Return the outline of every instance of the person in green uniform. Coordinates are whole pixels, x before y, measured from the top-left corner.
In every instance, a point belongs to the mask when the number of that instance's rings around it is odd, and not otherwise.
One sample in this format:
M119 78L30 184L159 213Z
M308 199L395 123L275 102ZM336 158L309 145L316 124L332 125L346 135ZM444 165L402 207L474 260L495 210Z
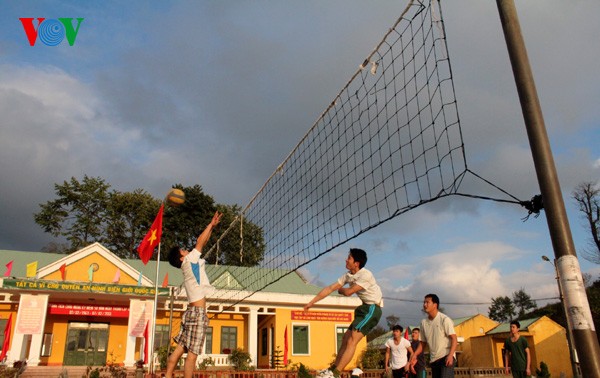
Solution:
M530 353L526 339L519 334L520 324L517 320L510 323L510 337L505 341L504 346L505 352L504 356L505 368L505 373L509 374L509 360L513 378L523 378L531 376L530 364L531 360Z

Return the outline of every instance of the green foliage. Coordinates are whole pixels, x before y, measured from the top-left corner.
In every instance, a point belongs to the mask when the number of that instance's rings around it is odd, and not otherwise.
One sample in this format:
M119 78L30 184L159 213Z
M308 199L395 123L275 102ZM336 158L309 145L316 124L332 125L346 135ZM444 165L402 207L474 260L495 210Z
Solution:
M100 242L121 258L137 258L137 247L149 229L156 216L162 200L153 198L150 194L141 189L136 189L132 192L110 191L110 184L100 177L91 178L86 175L81 181L73 177L68 181L55 185L55 193L57 198L40 205L41 210L34 215L35 222L47 232L56 237L65 237L68 243L52 242L43 249L48 252L69 253L95 242ZM224 214L219 227L212 233L208 248L214 244L240 212L241 207L216 204L212 197L204 193L200 185L185 187L178 183L175 187L184 191L187 200L178 207L166 206L163 215L163 232L161 242L161 260L165 260L169 249L174 246L190 249L194 247L198 236L210 221L217 208ZM243 219L243 253L240 257L240 244L239 221L231 229L219 244L219 252L210 254L207 263L217 263L225 265L255 266L263 259L265 247L262 229L254 224Z
M594 324L596 330L600 330L600 279L598 279L586 290ZM600 343L600 332L597 332L597 336Z
M223 217L221 223L225 227L229 227L229 230L223 228L223 232L227 231L226 235L220 243L219 248L219 253L208 257L209 263L218 260L219 264L225 265L248 266L254 266L259 264L263 258L265 247L263 233L261 228L243 218L242 228L243 234L243 252L240 256L240 218L235 218L240 214L241 208L236 205L231 206L219 205L217 209L223 213Z
M161 370L162 370L166 369L167 365L167 361L169 354L169 345L164 345L156 349L156 351L159 359L159 362Z
M518 314L517 314L519 318L523 318L527 310L538 308L536 302L532 300L531 296L526 293L522 287L520 290L513 293L512 301L514 305L518 310Z
M112 251L119 251L118 255L123 258L137 258L138 254L136 249L139 244L149 229L160 207L160 201L154 198L148 193L141 189L137 189L132 192L122 192L114 191L110 193L106 213L106 225L101 242Z
M13 367L9 367L6 365L0 365L0 378L10 378L19 377L24 371L27 365L27 364L25 360L19 360L21 361L16 361L13 363Z
M384 327L378 326L376 326L371 332L367 334L367 342L369 342L382 335L388 332L390 330L386 330Z
M363 352L359 358L360 364L361 369L365 370L370 369L378 369L383 368L384 359L383 355L379 349L372 347L367 347Z
M399 324L400 318L394 315L390 315L385 318L389 330L391 330L395 325Z
M251 358L250 354L239 348L235 348L237 349L232 350L228 357L229 360L233 366L235 370L240 371L246 371L255 370L250 366Z
M550 375L548 367L546 363L542 361L540 364L540 368L538 370L536 367L536 377L541 378L551 378L551 373Z
M39 213L34 214L34 219L45 231L57 237L62 236L69 240L71 252L88 245L93 242L101 239L105 225L106 213L109 200L108 190L110 185L100 178L91 178L85 175L81 183L72 176L70 182L64 181L62 185L55 183L55 191L57 199L40 205L41 209Z
M516 314L514 304L508 296L500 296L496 298L492 298L492 304L489 308L489 316L490 318L499 322L506 322L512 320L514 315Z
M198 369L201 370L208 370L206 369L210 366L214 366L215 365L215 361L211 358L213 357L205 357L198 365Z
M278 345L275 350L273 352L271 358L271 367L277 369L283 367L283 358L282 354L283 352L279 349Z
M211 220L213 215L216 210L216 206L213 198L204 193L200 185L195 185L191 187L184 187L180 184L172 186L181 190L185 193L185 202L178 207L166 206L163 220L162 257L166 257L169 249L175 246L191 250L195 246L197 238ZM214 242L219 234L218 230L214 230L211 237L211 242Z
M289 370L295 372L297 372L297 378L312 378L312 376L308 367L302 363L292 363L294 364L289 364Z

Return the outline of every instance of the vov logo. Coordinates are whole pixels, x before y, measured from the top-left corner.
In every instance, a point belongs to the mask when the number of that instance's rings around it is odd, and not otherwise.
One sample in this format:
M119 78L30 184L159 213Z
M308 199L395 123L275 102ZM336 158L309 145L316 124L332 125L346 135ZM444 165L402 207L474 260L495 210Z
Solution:
M18 18L22 23L30 45L33 47L38 39L47 46L55 46L61 43L66 36L68 42L70 46L74 45L81 24L84 18L76 18L77 22L76 27L73 27L73 18L63 18L53 19L37 18L37 30L34 24L34 18Z

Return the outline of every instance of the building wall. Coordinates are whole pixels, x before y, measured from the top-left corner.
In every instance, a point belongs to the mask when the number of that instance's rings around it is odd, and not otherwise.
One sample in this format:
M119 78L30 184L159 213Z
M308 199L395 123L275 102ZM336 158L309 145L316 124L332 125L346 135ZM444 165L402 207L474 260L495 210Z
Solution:
M98 264L99 268L93 275L94 282L98 282L111 283L115 276L117 269L114 264L103 256L101 253L96 252L82 258L75 263L66 267L66 281L89 282L88 268L93 263ZM137 277L132 277L121 272L119 282L119 284L128 285L137 285ZM43 277L42 279L58 281L62 281L61 272L57 270Z
M337 352L337 337L336 330L338 326L348 327L353 317L353 311L338 311L318 308L310 311L319 311L331 314L350 314L350 321L328 320L292 320L292 311L301 311L301 308L281 308L276 310L276 346L280 346L280 350L284 350L284 337L286 325L288 330L288 343L289 353L288 357L292 363L301 363L311 369L323 369L328 367L335 359ZM309 354L300 354L294 353L294 344L293 327L296 325L307 325L309 328ZM365 336L357 346L355 355L346 368L346 370L356 367L358 358L367 345Z
M572 371L566 333L565 329L547 317L542 317L540 320L532 324L529 328L529 332L533 335L534 343L533 347L532 370L535 370L535 367L539 368L539 364L543 361L548 365L550 372L553 377L560 377L562 372L568 377L572 377ZM531 372L535 375L535 371Z
M471 367L475 368L482 367L488 367L501 366L494 363L494 356L493 343L491 338L486 336L480 336L476 337L473 337L465 341L465 348L467 351L463 353L463 363L459 367Z
M458 337L464 338L464 342L460 343L457 349L458 363L458 367L481 367L492 366L493 358L492 351L489 340L485 341L481 338L489 331L499 324L495 321L490 319L485 316L478 314L456 326L455 331Z
M223 354L221 342L222 327L237 327L236 346L248 352L256 352L254 364L268 368L272 351L278 347L283 353L284 347L284 333L287 325L288 331L289 360L293 363L301 362L312 369L328 367L336 351L336 325L348 326L352 319L353 301L347 298L325 300L310 313L319 312L328 314L334 319L304 320L292 320L292 311L302 311L303 296L313 297L307 294L274 293L258 303L248 302L240 313L209 314L212 331L212 354ZM141 287L147 292L132 291L137 287L138 272L128 265L121 264L116 257L96 242L85 248L46 265L38 267L39 278L10 278L10 285L4 286L6 294L0 306L0 319L7 319L13 313L13 333L15 328L19 294L49 295L49 303L94 307L106 306L130 307L132 300L152 300L148 292L151 283L145 277ZM134 348L126 349L129 338L128 318L91 314L95 309L85 315L62 312L47 312L43 333L52 335L52 351L49 357L40 357L39 365L63 365L70 321L108 324L107 363L129 364L140 358L141 336L135 340ZM304 356L293 352L293 324L305 324L309 326L309 353ZM172 315L171 338L179 332L183 313L182 298L178 298L177 306ZM164 309L164 296L156 314L156 325L169 325L171 312ZM84 288L90 284L88 269L93 264L98 264L98 268L93 274L92 284L103 284L106 290ZM258 345L249 345L249 321L258 317L257 335L251 335ZM268 352L262 353L261 328L266 328L268 332ZM247 309L254 311L268 303L269 308L267 312L249 315ZM64 282L59 267L61 260L66 261L66 276ZM366 338L358 344L357 355L366 347ZM118 283L112 283L119 267L121 273ZM338 313L347 318L343 322L335 318ZM50 281L57 284L51 288L43 282ZM27 283L23 292L19 290L21 282ZM351 368L356 365L356 358L346 367ZM57 289L63 283L70 288ZM339 308L349 308L345 312ZM121 287L123 291L115 290ZM95 306L90 303L100 303Z
M248 352L247 339L246 316L239 314L230 314L224 313L215 315L209 313L210 323L209 321L209 326L213 327L213 354L222 354L224 348L221 344L222 327L237 327L237 347Z

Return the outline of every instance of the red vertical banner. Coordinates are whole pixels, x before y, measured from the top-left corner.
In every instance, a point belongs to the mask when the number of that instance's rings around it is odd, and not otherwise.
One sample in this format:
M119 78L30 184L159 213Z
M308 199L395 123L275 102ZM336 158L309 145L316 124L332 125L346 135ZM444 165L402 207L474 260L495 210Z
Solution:
M288 332L287 325L286 325L284 333L284 349L283 362L284 366L287 366L288 364Z
M409 340L409 336L408 327L407 327L404 334L404 338L407 340Z
M4 334L4 340L2 348L2 352L0 354L0 361L4 360L8 351L10 344L10 340L12 324L12 313L11 313L5 327Z

